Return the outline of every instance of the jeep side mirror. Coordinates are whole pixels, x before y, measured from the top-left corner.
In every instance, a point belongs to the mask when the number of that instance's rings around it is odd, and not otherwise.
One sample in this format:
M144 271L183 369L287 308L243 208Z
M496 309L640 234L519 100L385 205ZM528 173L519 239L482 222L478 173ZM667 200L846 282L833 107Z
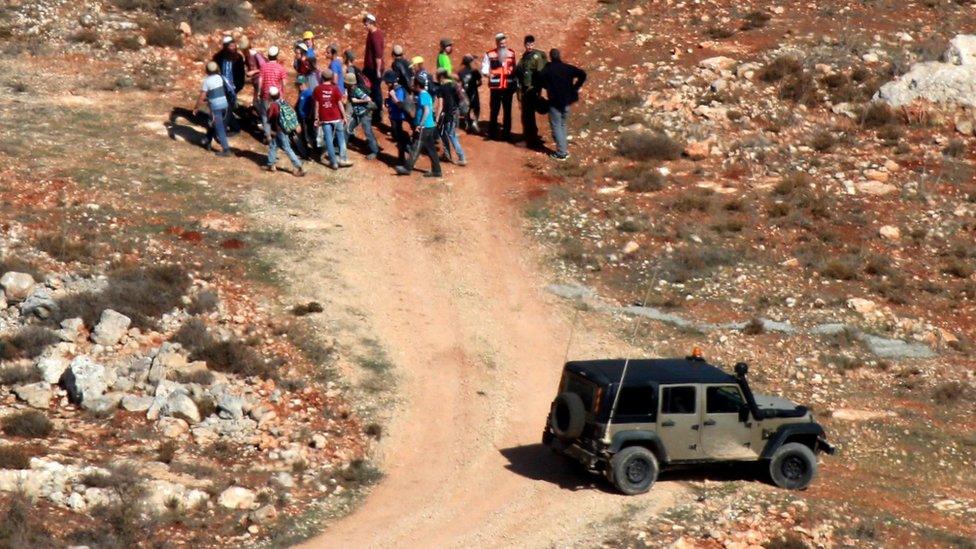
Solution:
M738 416L739 422L744 422L748 421L749 417L750 411L749 407L747 403L742 403L739 408Z

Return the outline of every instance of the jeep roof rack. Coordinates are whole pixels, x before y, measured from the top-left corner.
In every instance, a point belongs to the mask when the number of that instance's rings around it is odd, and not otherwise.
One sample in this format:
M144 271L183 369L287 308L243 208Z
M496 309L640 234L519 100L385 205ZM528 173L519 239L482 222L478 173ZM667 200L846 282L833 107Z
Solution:
M630 359L626 382L637 384L711 383L737 383L737 379L732 375L700 359L683 358L685 359ZM626 359L616 359L572 361L566 363L566 369L599 384L606 385L619 383L621 375Z

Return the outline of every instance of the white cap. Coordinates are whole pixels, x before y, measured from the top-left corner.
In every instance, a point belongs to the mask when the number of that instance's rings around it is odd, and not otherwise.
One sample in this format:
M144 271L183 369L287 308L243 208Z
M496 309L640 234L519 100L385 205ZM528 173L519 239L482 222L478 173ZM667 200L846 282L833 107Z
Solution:
M280 92L278 88L274 86L271 86L268 91L270 96L278 96Z
M367 13L364 17L364 21L369 21L375 23L376 19L375 15L371 14L372 13Z
M499 33L495 35L495 42L500 41L504 39L506 39L506 35L503 33Z
M276 46L270 46L268 50L268 55L271 57L277 57L279 53L279 48Z
M226 45L231 43L235 40L234 39L233 37L229 35L225 35L222 39L222 44Z

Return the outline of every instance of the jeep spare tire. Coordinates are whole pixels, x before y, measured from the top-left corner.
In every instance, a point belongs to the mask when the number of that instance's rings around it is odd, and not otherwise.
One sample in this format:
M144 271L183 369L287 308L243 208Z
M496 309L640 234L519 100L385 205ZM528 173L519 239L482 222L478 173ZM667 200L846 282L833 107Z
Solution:
M586 410L582 400L578 394L570 392L565 392L558 395L553 403L550 426L554 434L561 440L568 441L577 439L582 433L585 424Z
M647 492L655 482L659 471L659 464L653 453L646 448L639 446L631 446L625 448L613 456L610 461L610 468L608 472L608 477L617 489L627 495L635 495Z
M811 483L817 472L817 460L813 451L806 445L794 442L785 444L775 451L770 461L770 476L777 487L793 490L803 490Z

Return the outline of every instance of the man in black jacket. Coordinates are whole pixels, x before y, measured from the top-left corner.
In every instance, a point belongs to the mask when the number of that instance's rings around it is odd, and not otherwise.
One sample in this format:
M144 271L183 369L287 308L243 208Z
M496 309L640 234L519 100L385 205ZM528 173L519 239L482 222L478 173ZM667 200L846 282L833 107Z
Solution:
M567 134L567 124L569 113L569 107L579 100L579 91L586 79L586 74L583 70L562 61L560 51L553 48L550 52L550 61L540 73L541 86L546 90L549 107L550 125L557 148L550 156L557 160L566 160L569 156Z
M239 123L234 115L237 105L237 97L245 85L246 70L244 57L238 50L237 44L233 37L225 35L222 39L222 48L213 56L212 61L217 63L221 75L233 86L233 90L226 90L234 93L228 94L229 104L225 123L231 131L239 131Z

